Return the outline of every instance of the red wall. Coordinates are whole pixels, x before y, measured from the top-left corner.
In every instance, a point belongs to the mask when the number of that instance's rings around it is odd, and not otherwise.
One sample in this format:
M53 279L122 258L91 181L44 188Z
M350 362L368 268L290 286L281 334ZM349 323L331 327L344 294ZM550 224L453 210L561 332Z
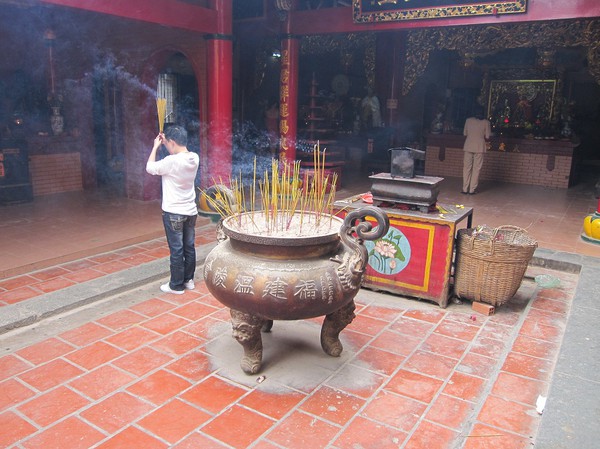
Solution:
M160 179L145 174L145 163L157 130L155 92L158 76L170 56L177 52L182 53L190 62L200 86L200 122L206 120L206 45L204 34L106 15L73 8L50 8L45 12L12 6L5 6L0 21L0 51L5 57L0 60L0 81L12 80L16 74L22 73L29 92L35 92L37 97L45 99L49 86L48 65L48 49L43 38L45 30L51 27L56 36L53 46L56 84L65 97L62 110L65 120L65 134L79 136L80 147L68 149L80 152L85 188L95 189L96 157L92 133L92 92L94 79L114 75L117 94L123 97L118 103L124 122L118 132L122 134L126 173L125 178L127 196L137 199L154 199L160 197ZM78 1L77 4L93 4L140 5L141 1L107 2ZM41 132L30 119L27 124L32 126L31 133ZM39 122L49 128L48 120L42 116Z
M164 0L113 0L109 1L103 0L40 0L42 3L69 7L131 19L197 32L217 33L217 14L214 8L212 9L180 1Z

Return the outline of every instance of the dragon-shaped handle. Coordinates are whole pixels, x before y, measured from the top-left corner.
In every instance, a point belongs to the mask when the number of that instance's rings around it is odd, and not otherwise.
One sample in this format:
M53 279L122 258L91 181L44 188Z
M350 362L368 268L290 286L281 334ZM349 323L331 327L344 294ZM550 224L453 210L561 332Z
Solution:
M340 231L340 237L342 241L352 249L354 253L352 257L349 266L353 274L358 274L363 272L368 260L368 252L363 243L364 240L375 240L384 236L388 231L390 225L388 216L384 211L377 207L373 206L367 206L347 213ZM373 229L372 223L366 220L367 217L373 217L377 222L377 227Z

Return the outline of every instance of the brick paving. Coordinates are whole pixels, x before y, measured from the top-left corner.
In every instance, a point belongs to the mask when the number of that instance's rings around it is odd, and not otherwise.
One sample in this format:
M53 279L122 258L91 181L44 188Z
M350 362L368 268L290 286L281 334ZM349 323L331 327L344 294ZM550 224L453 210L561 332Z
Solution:
M271 333L264 336L263 379L243 374L238 366L242 349L232 337L228 310L214 299L199 280L196 289L180 296L161 293L156 282L142 291L125 292L108 313L93 314L93 305L88 319L73 326L59 321L40 340L14 348L4 346L0 369L0 447L17 448L281 448L469 448L529 448L534 441L542 417L536 411L537 397L547 395L577 281L577 275L532 266L517 295L490 317L472 311L469 303L442 308L430 303L362 290L357 297L357 318L341 333L345 349L340 358L329 358L319 346L320 319L276 323ZM1 287L14 292L29 288L38 295L71 282L80 282L167 255L164 238L2 281ZM548 272L561 278L560 288L540 289L530 277ZM14 331L1 338L7 343Z

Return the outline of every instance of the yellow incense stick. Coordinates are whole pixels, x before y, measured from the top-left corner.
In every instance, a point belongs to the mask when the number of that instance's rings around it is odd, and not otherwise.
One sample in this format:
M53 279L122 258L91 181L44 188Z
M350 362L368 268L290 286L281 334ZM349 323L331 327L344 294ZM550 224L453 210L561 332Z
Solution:
M166 117L166 98L157 98L156 100L157 108L158 120L159 128L159 132L162 133L164 129L164 125Z
M303 222L307 220L306 226L320 226L321 220L333 214L333 205L338 177L337 173L327 174L325 169L326 159L326 151L321 152L319 143L313 148L313 166L311 172L307 171L302 172L300 162L287 163L272 159L271 170L265 169L262 181L257 178L257 162L255 157L254 163L252 185L246 193L241 172L237 178L229 177L230 195L226 194L219 189L208 196L207 200L222 217L238 214L238 224L241 224L242 215L248 211L248 201L251 213L250 221L258 230L258 224L254 218L254 210L261 205L265 229L268 233L283 231L289 228L295 216L299 215L300 234L303 232ZM224 184L220 178L218 184ZM260 193L260 200L255 196Z

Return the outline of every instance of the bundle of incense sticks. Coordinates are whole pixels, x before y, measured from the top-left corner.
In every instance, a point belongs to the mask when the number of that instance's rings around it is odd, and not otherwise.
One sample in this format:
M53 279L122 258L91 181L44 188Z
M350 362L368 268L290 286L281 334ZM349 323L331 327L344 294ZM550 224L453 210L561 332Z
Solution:
M265 232L274 233L285 230L295 216L299 217L301 227L305 212L313 212L317 226L321 220L332 215L333 211L333 203L336 191L337 177L335 173L330 177L325 171L325 151L321 152L318 144L313 148L314 170L309 177L308 172L301 173L299 160L289 164L273 159L270 172L265 171L262 182L257 180L257 168L255 159L253 182L247 197L240 173L240 179L230 178L228 183L224 183L222 179L214 180L215 185L223 186L226 184L230 186L232 194L228 195L218 190L209 192L201 191L211 207L224 218L235 214L251 213L251 220L254 221L254 212L260 211L264 216ZM260 200L256 198L257 190L260 194Z
M161 133L163 133L164 128L164 124L166 116L166 98L157 98L156 100L158 117L159 131Z

